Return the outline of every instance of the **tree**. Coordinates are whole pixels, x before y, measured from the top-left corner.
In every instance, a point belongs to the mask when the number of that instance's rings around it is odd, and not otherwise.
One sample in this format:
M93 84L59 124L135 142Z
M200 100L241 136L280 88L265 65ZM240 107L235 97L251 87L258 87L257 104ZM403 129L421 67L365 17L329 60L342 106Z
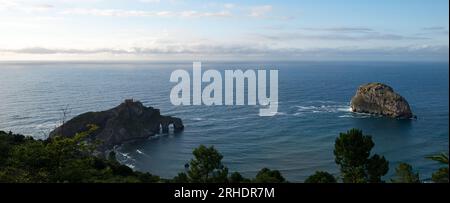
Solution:
M352 129L344 133L340 133L340 136L336 139L334 153L335 157L335 161L340 167L341 173L343 178L343 182L348 183L356 183L379 182L381 181L381 177L388 172L388 163L385 158L378 155L370 156L371 150L374 146L371 136L363 135L362 131L357 129Z
M436 183L448 183L449 181L449 159L448 154L444 153L440 153L442 154L429 156L427 158L438 162L439 163L446 166L446 167L439 168L438 171L434 172L432 175L432 181Z
M312 175L308 177L305 181L305 183L337 183L337 181L335 177L331 174L327 172L320 171L316 171L315 174Z
M395 170L395 178L391 180L391 182L396 183L420 183L420 181L419 174L414 172L412 166L406 163L400 163Z
M381 177L385 175L389 170L389 164L387 160L383 157L378 156L380 155L375 154L368 160L366 168L368 177L368 182L373 183L380 183L382 182Z
M190 182L199 183L216 183L214 182L222 183L227 182L228 170L221 162L223 157L213 146L209 147L205 147L204 145L200 145L199 147L193 150L194 159L191 160L189 164L187 174Z
M267 168L262 168L257 174L255 178L254 182L259 183L282 183L286 182L285 179L278 170L271 170Z
M171 182L178 183L189 183L189 177L185 174L187 173L180 173L176 176L175 176Z
M238 172L235 172L231 174L228 181L231 183L247 183L251 182L250 180L245 178Z

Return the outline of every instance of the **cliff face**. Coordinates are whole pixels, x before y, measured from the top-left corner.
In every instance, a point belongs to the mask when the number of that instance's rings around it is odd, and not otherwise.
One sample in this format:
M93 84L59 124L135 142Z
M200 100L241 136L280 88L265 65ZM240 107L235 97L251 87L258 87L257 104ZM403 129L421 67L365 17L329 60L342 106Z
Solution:
M66 136L71 137L80 132L86 131L89 124L94 124L100 128L88 138L92 141L97 140L101 141L100 142L99 150L102 151L110 149L125 142L137 140L146 139L159 133L169 133L169 125L172 124L175 132L183 131L184 127L181 119L173 117L161 115L159 109L155 109L151 107L146 107L139 101L126 100L125 102L114 108L106 111L98 112L90 112L82 114L70 120L50 133L50 138L57 136Z
M360 86L357 91L355 96L351 99L351 107L353 112L368 113L403 119L412 118L413 114L407 101L403 97L396 93L394 91L390 86L380 83L370 83L365 85Z

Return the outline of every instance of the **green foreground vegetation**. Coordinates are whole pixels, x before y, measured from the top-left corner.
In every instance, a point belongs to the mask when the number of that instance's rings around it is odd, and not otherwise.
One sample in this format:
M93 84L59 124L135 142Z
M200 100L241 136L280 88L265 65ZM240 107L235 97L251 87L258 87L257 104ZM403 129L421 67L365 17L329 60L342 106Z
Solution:
M97 128L91 125L89 131L78 134L72 138L57 137L49 140L36 140L31 137L0 131L0 182L7 183L162 183L166 182L171 183L286 183L287 181L278 170L273 170L266 168L261 169L254 178L250 179L242 176L238 171L230 173L228 169L222 162L223 157L213 146L209 147L201 145L193 151L193 158L185 166L185 170L172 179L163 179L149 173L138 172L116 161L115 153L111 152L106 159L94 155L95 144L83 141ZM413 167L405 163L400 163L395 170L395 177L388 181L383 181L382 177L389 171L389 162L382 156L370 153L374 145L371 137L363 134L361 130L352 129L345 133L341 133L336 140L334 152L336 164L340 167L340 174L336 176L324 171L318 171L306 179L304 183L381 183L385 182L400 183L418 183L423 182L418 173L414 171ZM425 157L443 164L432 176L432 181L438 183L449 183L448 154L442 154Z

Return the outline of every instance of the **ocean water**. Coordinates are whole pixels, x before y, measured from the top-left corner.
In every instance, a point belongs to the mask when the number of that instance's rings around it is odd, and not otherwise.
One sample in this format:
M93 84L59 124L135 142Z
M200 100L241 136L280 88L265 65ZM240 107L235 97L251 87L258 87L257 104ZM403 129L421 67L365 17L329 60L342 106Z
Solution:
M289 181L300 182L317 170L323 170L338 174L338 168L334 162L333 148L336 137L351 128L360 128L366 134L372 135L375 145L373 152L383 155L390 161L390 171L386 179L393 175L394 167L400 162L411 163L421 174L422 178L427 178L440 166L424 157L433 153L448 152L449 142L449 63L385 62L307 62L221 63L217 62L203 63L203 69L279 69L279 115L272 117L258 117L259 106L172 106L168 95L175 84L169 81L170 73L177 68L191 70L192 63L66 63L62 62L46 63L11 63L2 62L0 66L0 130L11 131L43 139L59 124L62 117L61 109L69 107L69 118L85 112L105 110L116 106L128 97L141 101L146 105L161 109L162 114L176 116L182 118L186 127L184 133L157 136L142 142L127 144L119 148L119 160L137 170L146 171L165 177L172 177L184 170L184 166L192 157L192 149L202 144L215 146L224 156L224 163L232 171L238 171L252 178L260 168L266 167L280 170ZM373 81L387 83L407 99L418 120L399 120L353 113L349 112L349 102L359 85Z

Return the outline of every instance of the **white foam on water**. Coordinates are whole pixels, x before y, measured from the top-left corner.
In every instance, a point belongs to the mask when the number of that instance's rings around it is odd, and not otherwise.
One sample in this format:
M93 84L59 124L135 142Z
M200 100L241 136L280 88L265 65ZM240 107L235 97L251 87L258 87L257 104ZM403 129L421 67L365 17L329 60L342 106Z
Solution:
M138 149L137 148L136 152L141 155L149 157L150 156L140 150Z
M345 112L352 112L352 108L349 106L346 107L338 108L338 111Z
M124 164L127 166L131 168L132 169L136 168L135 167L135 165L131 164Z
M128 153L123 153L119 152L119 154L125 158L126 160L137 161L135 159L131 157Z
M298 112L307 113L330 113L347 112L351 112L351 110L350 106L346 105L318 105L316 106L311 105L307 106L296 106Z

